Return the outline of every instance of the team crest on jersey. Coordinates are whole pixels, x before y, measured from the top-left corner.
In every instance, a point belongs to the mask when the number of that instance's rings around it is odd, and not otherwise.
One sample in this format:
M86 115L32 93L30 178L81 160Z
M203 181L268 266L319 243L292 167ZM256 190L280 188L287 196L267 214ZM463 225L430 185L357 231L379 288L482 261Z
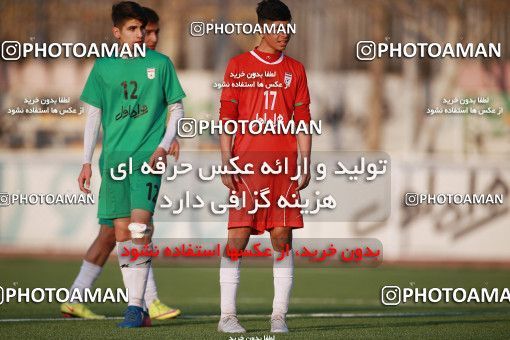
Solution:
M150 79L154 79L155 77L155 68L147 68L147 78Z
M286 72L285 72L284 79L285 88L288 88L290 86L292 79L292 73Z

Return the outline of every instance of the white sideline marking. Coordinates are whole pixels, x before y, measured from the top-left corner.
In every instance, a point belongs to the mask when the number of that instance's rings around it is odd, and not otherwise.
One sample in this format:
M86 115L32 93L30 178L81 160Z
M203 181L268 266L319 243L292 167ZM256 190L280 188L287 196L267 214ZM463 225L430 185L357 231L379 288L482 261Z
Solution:
M391 317L409 317L432 316L451 316L472 315L489 314L483 312L479 313L473 312L463 312L446 311L442 312L391 312L369 313L311 313L287 314L287 318L297 318L301 317L316 318L356 318ZM90 321L113 320L122 320L122 317L106 317L105 319L95 320L76 318L24 318L4 319L0 319L0 323L17 322L57 321ZM181 315L176 319L201 319L220 318L220 315ZM257 314L244 314L239 316L239 318L269 318L271 315Z

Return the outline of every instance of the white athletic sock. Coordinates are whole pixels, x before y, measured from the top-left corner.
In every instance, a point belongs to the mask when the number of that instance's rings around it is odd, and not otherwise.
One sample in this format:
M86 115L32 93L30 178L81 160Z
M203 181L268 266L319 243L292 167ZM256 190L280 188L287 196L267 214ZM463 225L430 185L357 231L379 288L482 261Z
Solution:
M154 274L152 266L149 269L146 288L145 291L144 297L146 308L148 309L151 304L156 300L158 299L157 289L156 284L154 278Z
M129 249L136 248L140 251L144 248L144 245L133 244L131 240L117 243L117 248L119 263L121 269L124 285L128 290L128 305L131 306L143 307L143 301L149 269L151 265L151 256L139 256L136 261L132 261L130 256L124 257L120 255L124 252L124 246ZM149 245L149 250L152 249L152 244Z
M236 298L237 290L239 285L240 277L240 263L241 259L234 261L229 257L222 256L220 266L220 282L221 304L221 317L224 317L228 315L236 315Z
M91 288L93 284L100 274L102 270L102 267L84 260L83 259L82 265L80 271L71 287L71 293L76 289L80 291L80 294L83 298L84 294L84 290L87 288ZM70 300L71 304L76 301Z
M281 315L285 316L288 310L291 291L293 284L294 255L291 249L288 254L280 261L276 260L282 256L281 252L276 252L275 251L273 261L274 293L273 308L272 316Z

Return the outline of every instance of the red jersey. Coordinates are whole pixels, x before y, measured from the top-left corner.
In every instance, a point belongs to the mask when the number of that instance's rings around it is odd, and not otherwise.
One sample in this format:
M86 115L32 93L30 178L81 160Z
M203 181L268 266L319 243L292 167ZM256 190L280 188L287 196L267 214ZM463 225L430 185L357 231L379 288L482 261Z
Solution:
M304 66L294 59L283 54L268 54L256 49L230 59L224 78L224 86L221 97L222 105L220 112L220 120L252 121L259 120L264 125L269 121L286 125L292 120L309 122L310 118L309 106L310 102L309 94ZM241 157L236 163L242 167L248 162L254 164L255 175L242 176L236 195L241 196L244 192L248 198L248 207L239 210L232 208L229 212L229 228L250 226L256 234L278 226L300 228L304 225L299 209L279 209L277 203L280 194L288 199L298 196L297 183L289 178L295 174L297 159L297 137L292 134L250 134L248 128L244 135L238 126L231 155ZM288 158L289 175L262 175L257 171L264 160L274 167L276 159L282 160L283 156ZM258 210L255 214L248 214L254 203L257 193L266 188L270 189L269 201L272 203L270 208Z
M237 112L230 112L220 111L220 120L242 120L251 121L257 119L263 121L271 120L276 124L276 120L281 120L286 126L290 120L298 121L303 120L309 123L310 119L309 105L310 100L305 70L303 65L294 59L283 54L272 54L261 52L256 49L235 57L230 60L225 73L224 82L231 86L222 89L221 102L227 101L237 103ZM232 155L241 155L247 151L268 151L297 152L297 145L296 136L291 134L262 134L254 135L247 133L243 135L239 128L234 141ZM303 107L305 111L300 110L295 113L296 107Z

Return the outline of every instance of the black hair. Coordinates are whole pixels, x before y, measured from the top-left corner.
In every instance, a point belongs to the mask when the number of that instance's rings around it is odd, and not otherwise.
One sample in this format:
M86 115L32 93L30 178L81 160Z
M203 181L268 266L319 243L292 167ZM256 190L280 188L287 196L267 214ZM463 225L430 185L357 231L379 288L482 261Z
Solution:
M142 7L143 11L144 10L146 18L147 18L147 23L155 23L155 24L159 23L159 17L157 13L152 9L147 7Z
M259 2L256 10L258 18L258 22L261 23L265 21L288 21L290 22L292 18L291 13L289 9L282 1L278 0L264 0Z
M144 11L141 6L137 3L132 1L122 1L117 3L112 6L112 17L113 25L118 28L121 28L126 21L130 19L136 19L142 22L142 26L145 27L147 23L147 18Z

